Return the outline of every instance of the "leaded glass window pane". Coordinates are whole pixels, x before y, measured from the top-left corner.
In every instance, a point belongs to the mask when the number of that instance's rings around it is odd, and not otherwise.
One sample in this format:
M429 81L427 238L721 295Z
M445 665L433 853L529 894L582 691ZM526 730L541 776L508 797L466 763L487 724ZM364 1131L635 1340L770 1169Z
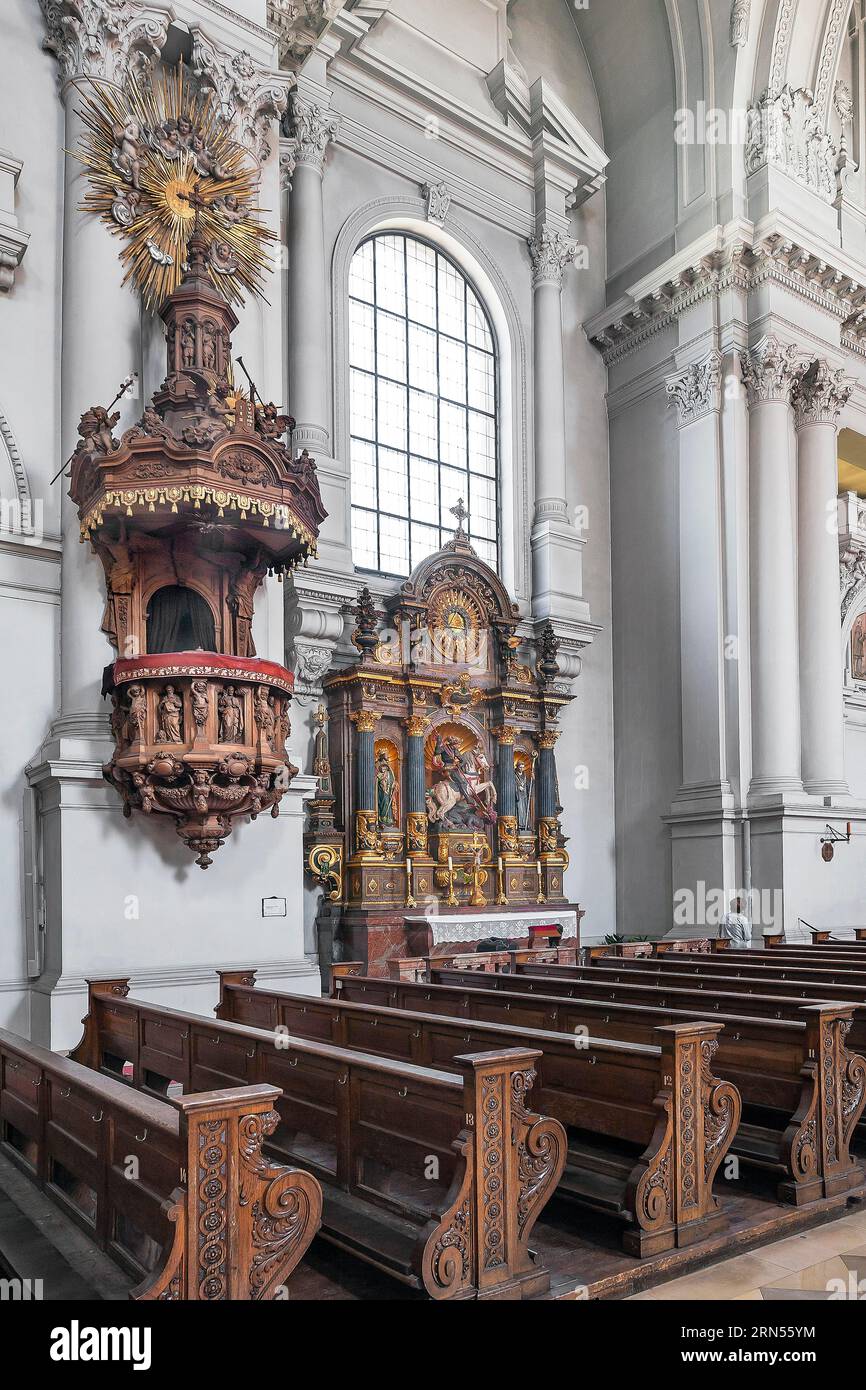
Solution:
M475 550L494 567L498 565L497 368L494 336L483 304L461 271L438 248L400 232L374 235L357 249L350 270L349 354L353 557L359 568L402 576L451 538L457 524L449 509L462 499L469 512L466 527Z

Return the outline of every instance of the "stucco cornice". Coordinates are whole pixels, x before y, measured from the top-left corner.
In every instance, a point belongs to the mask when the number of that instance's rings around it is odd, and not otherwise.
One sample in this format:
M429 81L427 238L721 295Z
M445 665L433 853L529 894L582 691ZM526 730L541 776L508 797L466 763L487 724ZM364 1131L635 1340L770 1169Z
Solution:
M586 333L609 367L636 352L700 302L735 288L746 294L769 285L778 285L838 320L841 343L846 350L866 357L866 268L787 219L774 215L757 225L743 221L721 227L666 262L629 289L620 299L584 324Z

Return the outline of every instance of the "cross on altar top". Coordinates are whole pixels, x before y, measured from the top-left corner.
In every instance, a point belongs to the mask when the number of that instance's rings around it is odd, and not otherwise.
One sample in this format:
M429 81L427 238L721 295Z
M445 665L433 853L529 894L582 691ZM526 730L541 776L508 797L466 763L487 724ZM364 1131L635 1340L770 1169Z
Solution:
M464 533L463 522L467 519L469 515L462 498L459 498L455 506L449 509L451 514L456 517L458 522L457 533L459 535Z

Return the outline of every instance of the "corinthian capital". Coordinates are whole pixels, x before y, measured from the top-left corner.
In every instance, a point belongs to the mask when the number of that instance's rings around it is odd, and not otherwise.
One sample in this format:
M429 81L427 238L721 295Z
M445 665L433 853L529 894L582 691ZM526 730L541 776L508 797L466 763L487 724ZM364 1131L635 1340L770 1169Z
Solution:
M579 248L578 243L567 234L545 222L538 234L527 239L532 265L532 279L534 287L544 284L553 284L561 287L564 271L576 258Z
M336 138L340 123L339 118L324 107L319 107L296 96L293 101L288 124L288 133L293 142L294 156L297 165L311 165L321 172L323 168L325 152L329 142Z
M855 384L854 380L846 376L843 369L834 370L824 360L815 360L797 380L792 393L797 429L816 423L836 424L840 413L850 397Z
M792 344L785 344L772 337L764 337L753 349L741 354L742 377L747 390L750 405L767 402L789 402L793 389L803 372L805 361L802 351Z
M166 42L169 18L166 12L141 5L133 0L39 0L46 28L42 46L58 59L60 85L72 79L86 77L101 79L123 85L131 74L152 67Z
M704 360L690 365L684 373L674 374L666 378L666 388L669 404L677 406L680 427L690 424L708 413L720 410L723 359L720 353L714 349Z
M222 122L235 125L235 136L257 161L263 162L271 152L271 123L283 117L287 109L289 92L294 83L294 78L283 74L278 75L260 68L247 51L231 52L220 48L199 31L195 35L191 64L193 72L203 86L215 91Z

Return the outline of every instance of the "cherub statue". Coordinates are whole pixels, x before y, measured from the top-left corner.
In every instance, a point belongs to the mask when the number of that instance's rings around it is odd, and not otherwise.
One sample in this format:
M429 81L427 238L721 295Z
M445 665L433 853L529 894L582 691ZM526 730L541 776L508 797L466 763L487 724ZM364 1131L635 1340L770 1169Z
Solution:
M217 180L224 180L230 176L229 171L219 163L217 158L198 134L193 133L190 143L190 147L193 153L193 161L197 172L203 176L211 176Z
M282 414L273 402L268 402L256 407L255 418L257 430L265 437L271 439L278 439L294 426L294 420L290 417Z
M247 214L236 194L228 193L223 197L214 200L211 206L219 213L223 220L231 224L235 224L244 219Z
M172 119L168 119L156 128L152 140L154 147L168 159L177 159L183 154L184 148L180 141L177 123Z
M178 140L183 148L188 149L192 146L195 137L193 125L188 116L181 114L177 120L177 130Z
M127 189L116 187L117 196L111 204L111 216L116 223L125 229L130 227L138 214L138 210L141 200L141 193L135 186Z
M131 183L133 190L138 190L140 186L141 158L141 130L136 120L130 120L126 125L116 124L113 128L115 144L111 157L112 165L125 181Z
M79 433L81 437L77 451L93 454L97 453L109 454L120 448L119 441L115 440L112 433L113 427L120 421L120 412L115 411L110 416L105 407L92 406L82 415L79 426Z

